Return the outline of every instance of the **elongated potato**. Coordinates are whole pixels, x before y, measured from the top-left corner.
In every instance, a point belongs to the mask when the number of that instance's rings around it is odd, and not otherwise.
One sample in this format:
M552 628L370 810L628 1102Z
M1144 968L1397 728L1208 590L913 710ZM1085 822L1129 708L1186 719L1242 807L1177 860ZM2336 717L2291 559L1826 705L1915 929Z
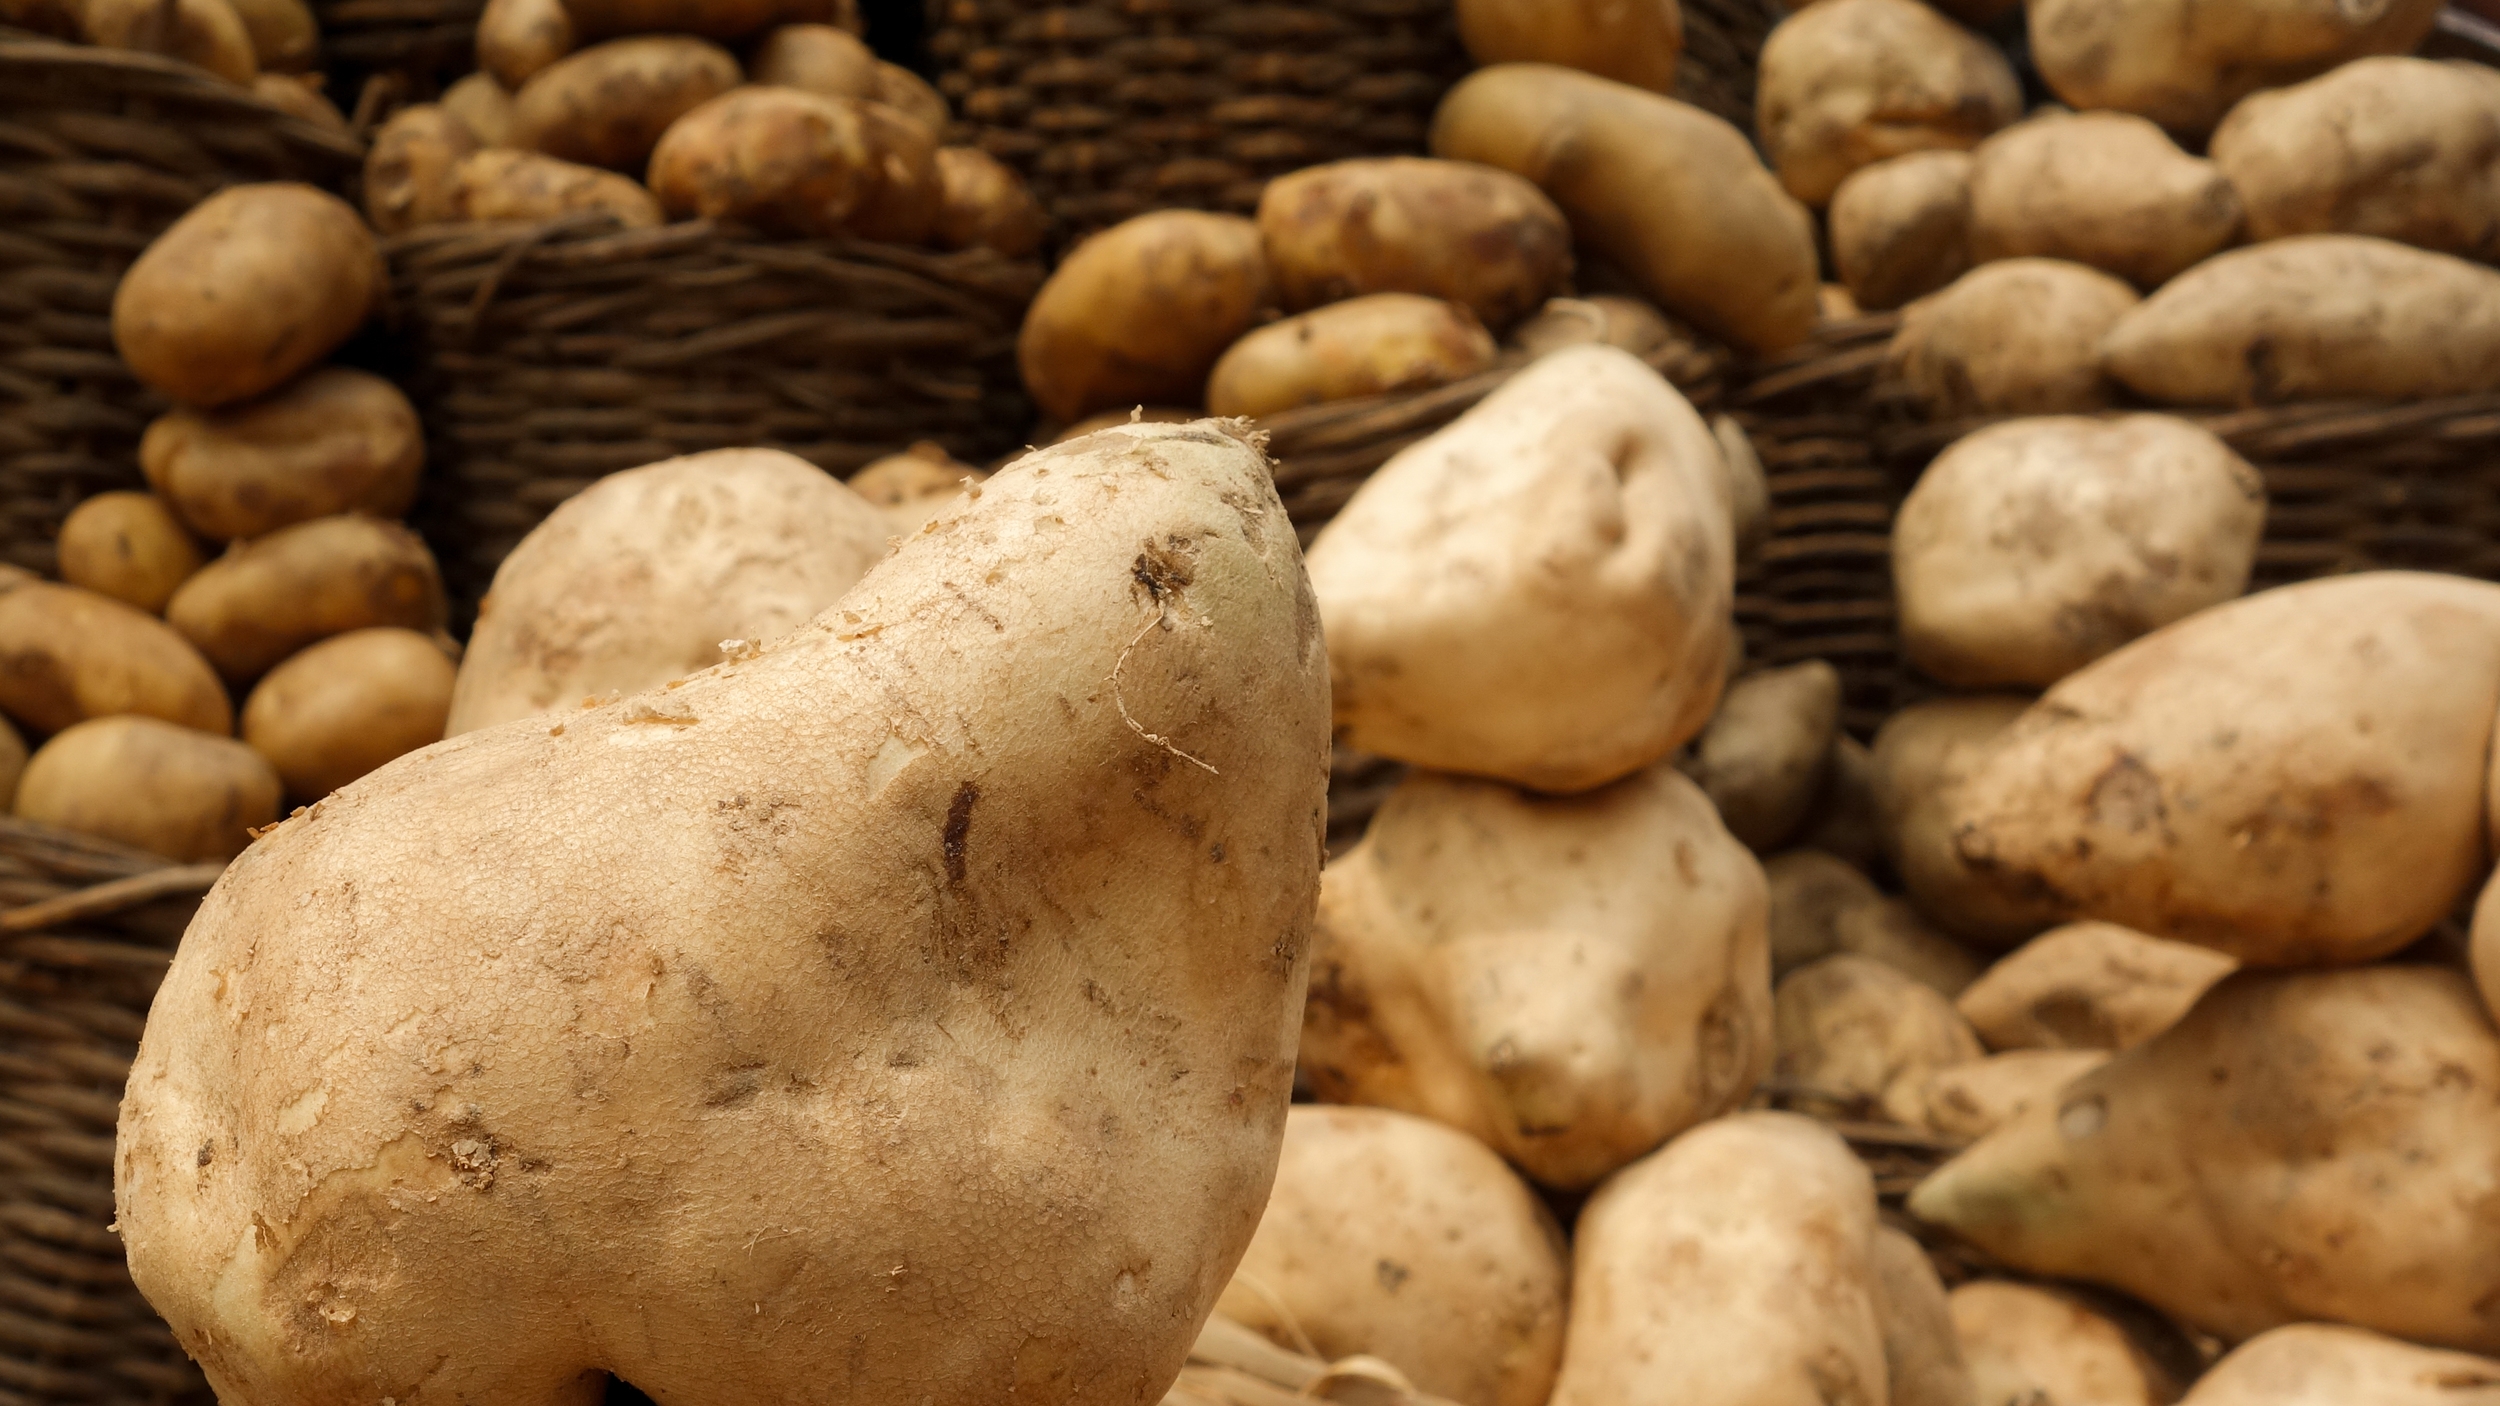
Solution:
M2366 55L2408 53L2433 29L2440 0L2381 0L2363 5L2325 0L2030 0L2027 10L2030 53L2042 77L2071 107L2136 113L2182 134L2208 132L2233 104L2254 91L2300 81Z
M261 100L289 114L341 135L349 135L348 120L320 89L321 75L262 73L253 82L253 92Z
M282 811L279 776L259 753L241 742L142 716L110 716L79 723L56 735L29 759L17 787L12 813L20 818L96 836L185 862L226 861L251 843L250 829L275 823Z
M1274 296L1256 224L1236 216L1169 210L1137 217L1091 237L1069 252L1036 296L1021 329L1017 352L1025 386L1045 415L1062 422L1142 404L1195 404L1203 392L1207 375L1223 352L1249 330Z
M249 88L257 77L258 65L249 30L230 0L83 0L83 25L87 41L101 47L162 54L198 66L230 82Z
M2139 302L2133 290L2117 278L2069 261L2014 259L1976 267L1939 292L1910 305L1886 354L1885 373L1907 391L1927 417L1941 420L1983 414L2052 414L2099 409L2111 403L2114 388L2102 371L2102 340Z
M1444 385L1489 368L1497 352L1492 337L1464 306L1404 293L1379 293L1332 304L1255 330L1230 347L1211 371L1204 399L1211 415L1257 417L1324 402Z
M1949 1296L1950 1312L1982 1406L2009 1406L2013 1403L2089 1403L2093 1406L2165 1406L2178 1398L2178 1386L2120 1324L2066 1291L1990 1278L1960 1285Z
M230 187L201 202L157 239L134 261L116 290L112 315L115 346L138 378L175 400L210 409L267 393L323 360L374 313L387 291L387 275L373 235L352 206L307 184L276 183Z
M1478 65L1524 62L1561 65L1666 95L1673 94L1683 42L1682 16L1676 0L1561 0L1458 0L1457 14L1461 40Z
M569 214L599 212L613 216L624 229L651 228L666 221L659 203L642 185L622 174L526 151L495 149L480 151L462 160L452 171L452 204L457 219L477 221L542 221Z
M511 93L490 73L481 71L463 77L446 88L439 104L469 130L483 148L497 148L510 146L513 121L513 101Z
M2103 270L2144 288L2154 288L2231 243L2241 224L2242 206L2231 182L2215 163L2182 152L2156 123L2124 112L2046 113L2010 127L1977 146L1969 186L1971 256L1980 262L2032 256L2067 260Z
M351 631L312 645L272 669L251 692L239 719L242 738L271 761L295 801L314 802L395 758L442 739L453 695L455 668L443 648L430 636L406 629L374 628Z
M1823 781L1823 770L1839 725L1841 685L1837 671L1825 661L1814 660L1751 674L1729 686L1685 767L1710 798L1733 835L1759 855L1782 848L1802 823Z
M160 612L177 587L202 566L204 559L199 545L163 501L146 493L116 492L90 497L63 520L57 546L60 575L65 582L115 599L151 613Z
M2021 88L2003 54L1993 45L1915 0L1823 0L1782 20L1762 46L1756 101L1756 125L1773 167L1789 193L1810 206L1824 207L1850 173L1879 161L1926 149L1967 150L2022 116Z
M306 0L227 0L244 26L259 69L265 72L300 73L319 67L321 37L318 23Z
M540 70L517 89L514 100L512 139L517 146L569 161L629 172L642 171L663 134L680 118L739 85L742 75L737 61L723 48L684 35L615 39L580 50Z
M115 714L135 714L222 736L233 731L232 705L206 660L174 630L136 607L88 590L31 581L0 593L0 711L36 735L56 733L86 719Z
M2162 940L2110 923L2078 922L2046 931L1995 964L1957 997L1956 1006L1993 1050L2125 1050L2140 1045L2178 1021L2202 994L2239 965L2230 958L2195 945Z
M2015 1050L1933 1070L1916 1098L1925 1127L1941 1135L1971 1141L1984 1136L2035 1102L2053 1101L2069 1083L2107 1061L2108 1052L2097 1050L2034 1050Z
M2181 1399L2181 1406L2485 1406L2500 1399L2500 1359L2415 1346L2377 1333L2333 1324L2295 1324L2260 1334L2227 1355Z
M1775 990L1776 1077L1789 1087L1792 1098L1834 1117L1880 1116L1905 1125L1924 1126L1927 1079L1934 1071L1983 1058L1985 1051L1945 996L1876 959L1843 952L1804 966L1783 979Z
M2006 892L1971 867L1955 846L1955 816L1948 802L1952 788L1984 759L2030 703L2023 695L1946 697L1909 706L1887 720L1875 739L1872 756L1874 800L1886 855L1922 913L1960 937L1998 949L2008 948L2059 921L2058 909L2042 895Z
M478 22L475 45L480 66L508 91L517 93L531 77L572 53L579 43L579 35L564 0L488 0Z
M1393 292L1420 294L1465 305L1485 325L1499 333L1566 289L1572 272L1571 231L1560 210L1533 184L1515 175L1466 162L1390 157L1335 162L1277 177L1263 191L1256 217L1285 308L1297 312L1365 294Z
M1975 1406L1979 1402L1957 1338L1946 1291L1933 1263L1915 1238L1889 1225L1878 1225L1870 1241L1870 1261L1887 1367L1887 1406Z
M971 147L940 147L934 157L941 198L931 238L943 249L987 247L1014 259L1030 256L1039 248L1049 229L1049 218L1020 175L988 154Z
M436 563L418 535L399 525L352 514L299 523L250 542L238 543L186 582L167 606L167 623L199 649L228 681L240 687L253 681L283 659L315 641L356 629L390 625L426 633L443 627L447 608Z
M1834 265L1856 304L1863 310L1889 310L1948 285L1970 268L1970 182L1973 157L1963 151L1921 151L1871 163L1854 170L1835 190L1829 206L1829 229Z
M387 235L458 218L454 170L462 159L481 148L480 138L464 122L440 104L415 104L394 113L375 135L366 157L363 194L365 214L376 230Z
M152 488L189 528L214 541L255 538L296 523L348 512L395 518L405 513L414 500L424 459L423 437L416 410L393 383L368 373L332 366L312 373L268 397L216 412L176 409L152 423L141 441L140 460Z
M786 25L769 33L749 58L748 79L755 84L798 89L826 96L868 100L878 100L877 56L856 35L832 25Z
M1635 88L1546 64L1502 64L1481 70L1454 87L1435 114L1431 137L1432 154L1509 170L1537 184L1565 213L1576 236L1628 275L1646 297L1715 336L1757 353L1781 350L1805 338L1816 323L1817 272L1811 215L1782 191L1741 132L1702 110Z

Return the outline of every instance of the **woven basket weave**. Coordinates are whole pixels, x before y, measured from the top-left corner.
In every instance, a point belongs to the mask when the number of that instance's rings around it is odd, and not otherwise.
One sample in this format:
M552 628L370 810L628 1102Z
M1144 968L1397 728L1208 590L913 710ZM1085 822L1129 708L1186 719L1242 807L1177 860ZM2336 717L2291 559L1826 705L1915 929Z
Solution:
M149 1006L182 929L221 865L178 866L154 856L22 821L0 819L0 1406L40 1403L208 1403L208 1387L129 1280L121 1242L111 1233L114 1138L122 1089Z
M393 96L399 101L422 101L439 95L445 86L474 69L474 33L486 0L315 0L313 8L321 30L324 63L331 76L330 96L345 109L355 110L366 81L383 76L397 85Z
M1041 279L1040 266L977 250L950 255L850 240L780 241L702 222L623 232L595 215L535 225L444 226L417 230L385 246L420 361L411 386L426 421L430 468L417 519L439 554L462 629L508 550L559 503L603 475L682 454L723 447L782 448L841 475L925 439L977 464L1025 442L1034 419L1016 372L1013 346L1024 308Z
M358 166L362 153L350 140L284 114L200 69L152 55L10 37L0 39L0 561L49 573L59 522L72 505L101 490L141 486L135 456L139 433L164 404L131 375L112 347L109 308L122 272L149 241L204 197L227 184L302 179L329 186Z

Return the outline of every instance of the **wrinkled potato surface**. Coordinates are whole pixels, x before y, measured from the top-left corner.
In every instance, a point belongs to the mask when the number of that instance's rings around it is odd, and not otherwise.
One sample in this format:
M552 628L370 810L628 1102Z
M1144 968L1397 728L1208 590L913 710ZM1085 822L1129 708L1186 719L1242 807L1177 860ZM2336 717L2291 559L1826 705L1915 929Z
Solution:
M232 705L208 662L182 636L141 609L96 592L45 582L28 582L0 592L0 711L36 735L56 733L84 720L116 714L137 714L224 737L233 731Z

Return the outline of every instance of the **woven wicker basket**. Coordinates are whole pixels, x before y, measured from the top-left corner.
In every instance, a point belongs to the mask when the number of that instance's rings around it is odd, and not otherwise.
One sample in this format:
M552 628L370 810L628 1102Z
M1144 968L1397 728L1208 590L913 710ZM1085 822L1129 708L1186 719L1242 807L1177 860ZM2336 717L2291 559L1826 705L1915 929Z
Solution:
M329 185L357 167L362 153L347 139L282 113L202 70L159 56L0 36L0 561L48 573L59 522L71 506L98 491L140 485L135 453L140 432L164 405L132 377L112 347L109 308L122 271L150 240L205 196L230 183L301 179Z
M396 294L421 359L411 386L426 420L430 466L417 520L441 557L462 629L504 555L557 504L603 475L681 454L722 447L780 447L841 475L925 439L974 464L1024 443L1034 419L1015 370L1014 343L1023 310L1042 277L1039 266L978 250L950 255L849 240L780 241L702 222L623 232L598 216L533 225L449 226L417 230L388 244Z
M331 79L330 96L344 109L355 111L366 83L378 76L393 84L392 103L427 100L440 94L443 88L474 69L474 33L486 0L315 0L313 7L321 29L323 60Z
M121 1244L112 1233L114 1141L120 1095L149 1006L184 924L221 866L178 866L154 856L21 821L0 818L0 1406L46 1403L207 1403L207 1385L129 1280Z

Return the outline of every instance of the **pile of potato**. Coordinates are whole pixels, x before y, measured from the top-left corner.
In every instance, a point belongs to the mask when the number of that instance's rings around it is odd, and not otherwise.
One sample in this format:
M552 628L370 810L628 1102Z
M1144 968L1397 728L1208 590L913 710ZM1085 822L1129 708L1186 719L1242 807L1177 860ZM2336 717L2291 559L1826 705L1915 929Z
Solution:
M493 0L478 21L480 71L454 84L439 102L402 108L377 133L366 165L364 199L371 222L386 235L444 222L532 221L599 212L632 229L692 218L728 219L777 237L847 236L889 243L1031 255L1047 234L1045 214L1015 173L976 149L940 145L951 118L944 98L910 71L876 58L862 41L854 0Z
M318 19L305 0L0 0L0 24L103 47L155 53L186 61L217 77L248 89L275 108L343 134L349 125L325 90Z

